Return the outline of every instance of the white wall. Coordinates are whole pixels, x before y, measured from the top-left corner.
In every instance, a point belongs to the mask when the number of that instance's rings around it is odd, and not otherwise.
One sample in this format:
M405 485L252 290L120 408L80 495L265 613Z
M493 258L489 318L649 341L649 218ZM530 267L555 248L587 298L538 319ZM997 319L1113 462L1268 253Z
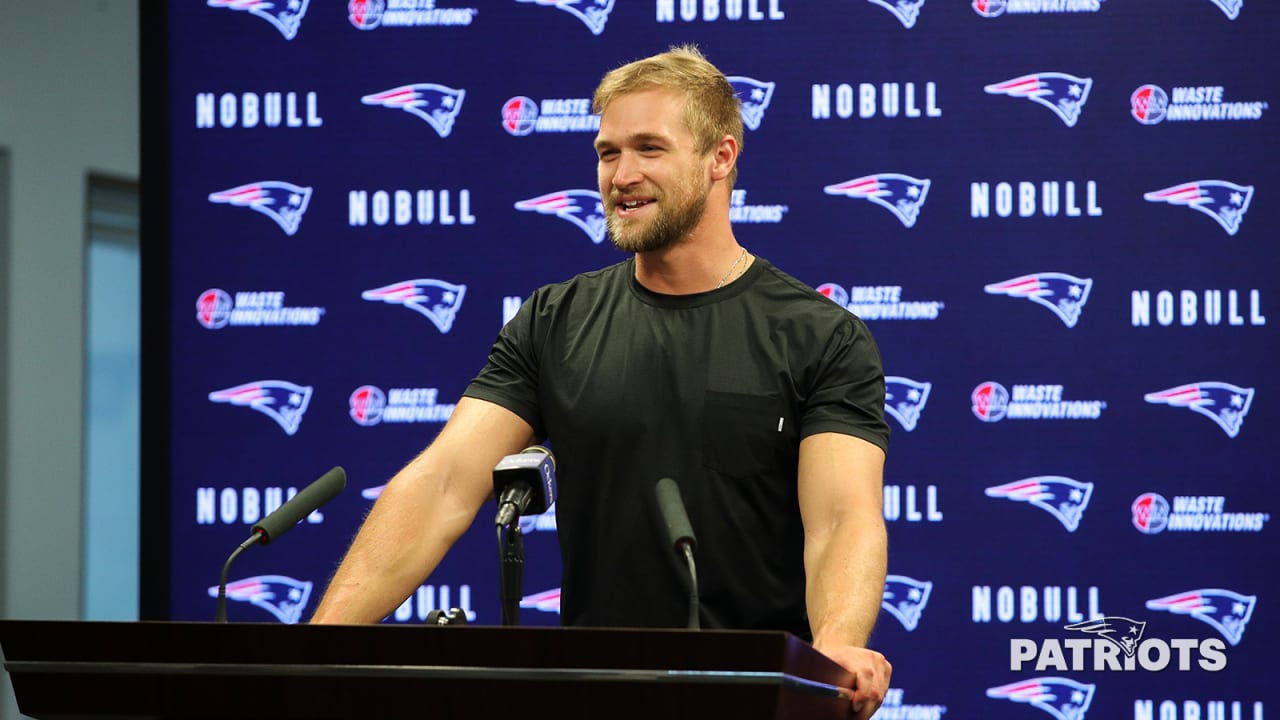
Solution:
M7 352L0 379L0 529L0 618L75 619L81 618L84 365L85 188L90 171L136 179L139 163L138 7L129 0L62 0L58 2L0 1L0 100L0 147L7 151L10 174L7 227L8 251L0 287L0 351ZM17 718L7 677L0 685L0 718Z

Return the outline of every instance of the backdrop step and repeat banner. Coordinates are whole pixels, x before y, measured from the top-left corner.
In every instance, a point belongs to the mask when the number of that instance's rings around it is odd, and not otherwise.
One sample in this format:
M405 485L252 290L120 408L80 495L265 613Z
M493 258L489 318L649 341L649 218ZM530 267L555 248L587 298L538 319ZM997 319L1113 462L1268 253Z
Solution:
M1270 672L1277 633L1276 454L1280 196L1276 110L1280 6L1259 0L210 0L169 3L164 21L167 82L145 111L167 130L147 137L148 152L165 154L167 237L147 237L147 251L164 254L163 297L149 296L150 319L163 315L169 343L153 348L150 402L163 404L165 518L170 537L162 598L172 619L212 620L219 568L256 521L334 464L347 468L348 489L281 540L238 559L229 589L231 620L294 623L309 618L332 571L384 483L439 432L503 323L536 287L624 259L608 242L595 177L590 93L606 70L681 42L696 42L739 90L747 132L731 214L739 241L866 320L883 350L892 436L884 498L890 572L873 644L894 662L893 688L877 718L1261 719L1280 704ZM420 624L433 608L462 607L472 623L499 624L497 555L487 507L453 553L386 622ZM527 559L522 624L559 623L559 564L554 511L523 521Z

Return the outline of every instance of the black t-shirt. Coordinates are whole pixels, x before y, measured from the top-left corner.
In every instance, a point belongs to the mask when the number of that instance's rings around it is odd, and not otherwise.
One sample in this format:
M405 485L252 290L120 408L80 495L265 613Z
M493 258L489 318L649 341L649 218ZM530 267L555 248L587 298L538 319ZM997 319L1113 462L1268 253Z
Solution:
M822 432L848 433L887 449L883 374L875 341L860 319L759 257L743 276L724 288L691 295L662 295L645 289L634 277L634 259L537 290L500 333L485 367L463 394L505 406L530 424L539 438L548 439L557 459L557 522L563 565L562 622L567 625L651 627L683 627L687 624L688 586L686 566L668 544L655 499L655 482L669 476L679 484L698 543L696 552L703 627L781 629L806 638L809 631L804 602L803 533L797 498L797 450L802 437Z

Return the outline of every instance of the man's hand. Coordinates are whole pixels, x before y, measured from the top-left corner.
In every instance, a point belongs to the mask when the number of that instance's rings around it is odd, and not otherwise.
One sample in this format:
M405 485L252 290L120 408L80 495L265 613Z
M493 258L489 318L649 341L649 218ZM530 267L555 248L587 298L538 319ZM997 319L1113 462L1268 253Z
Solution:
M868 720L880 707L889 688L892 666L882 654L876 651L856 646L844 646L826 647L815 643L815 648L839 664L852 674L851 686L853 691L852 705L853 717L857 720Z

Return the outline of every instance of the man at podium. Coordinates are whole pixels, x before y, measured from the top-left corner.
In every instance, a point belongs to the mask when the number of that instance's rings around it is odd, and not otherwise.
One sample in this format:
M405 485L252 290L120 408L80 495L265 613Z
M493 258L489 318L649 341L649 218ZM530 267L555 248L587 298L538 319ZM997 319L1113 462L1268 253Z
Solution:
M887 559L881 492L889 429L884 420L884 380L878 348L860 319L737 243L728 211L744 136L739 102L727 78L690 45L621 66L605 75L595 94L599 186L612 243L632 256L618 264L537 290L499 334L487 361L437 438L387 484L331 582L312 622L368 624L388 615L425 579L491 496L493 467L503 457L544 439L554 447L559 487L557 518L563 565L562 620L567 626L684 627L688 576L660 529L653 486L660 477L676 480L697 534L702 627L786 630L806 640L852 673L854 716L869 719L889 688L890 664L866 645L881 602Z

